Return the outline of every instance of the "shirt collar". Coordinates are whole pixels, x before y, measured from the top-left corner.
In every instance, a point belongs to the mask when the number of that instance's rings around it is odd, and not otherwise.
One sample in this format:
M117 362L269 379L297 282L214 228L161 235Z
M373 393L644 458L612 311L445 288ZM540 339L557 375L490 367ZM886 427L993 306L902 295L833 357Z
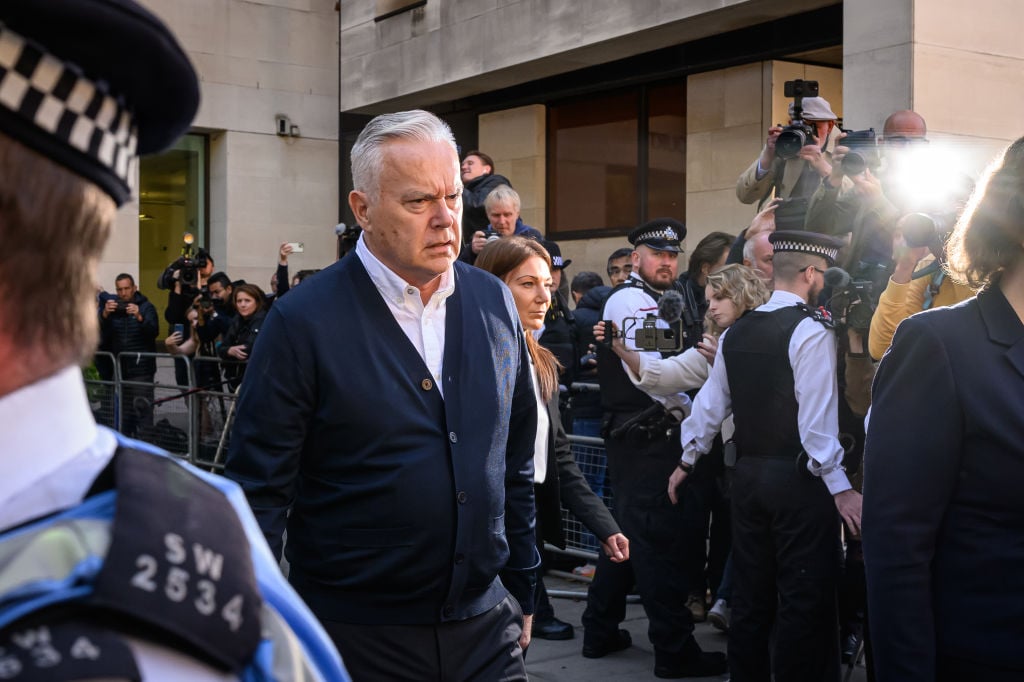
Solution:
M79 367L69 366L52 375L0 398L0 423L5 425L4 457L0 457L0 500L7 500L17 491L25 488L40 478L56 470L92 445L96 439L98 431L91 411ZM59 418L60 428L55 428L55 418Z
M370 250L365 244L364 234L361 234L356 246L356 253L374 284L385 299L397 305L403 305L408 297L414 297L417 301L421 300L418 288L408 283L382 263ZM431 301L441 302L453 293L455 288L455 279L453 275L453 266L450 264L446 272L442 274L440 284L437 291L431 296Z
M769 301L784 304L806 304L806 300L794 293L781 290L774 290Z

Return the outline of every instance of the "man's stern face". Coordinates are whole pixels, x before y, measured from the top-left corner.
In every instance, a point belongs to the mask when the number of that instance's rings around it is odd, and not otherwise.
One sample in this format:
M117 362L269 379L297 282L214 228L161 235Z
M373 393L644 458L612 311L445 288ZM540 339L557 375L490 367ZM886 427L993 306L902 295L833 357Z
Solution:
M115 281L116 293L120 301L128 302L132 301L137 291L137 286L130 280L126 278Z
M371 193L353 191L350 195L350 205L363 231L367 247L386 266L411 285L422 288L446 272L459 254L461 236L462 190L458 158L451 144L439 141L426 142L407 140L394 140L383 146L383 163L378 175L379 191L376 197Z
M658 290L666 290L671 288L677 276L678 252L657 250L645 245L639 245L632 254L633 269L651 287Z

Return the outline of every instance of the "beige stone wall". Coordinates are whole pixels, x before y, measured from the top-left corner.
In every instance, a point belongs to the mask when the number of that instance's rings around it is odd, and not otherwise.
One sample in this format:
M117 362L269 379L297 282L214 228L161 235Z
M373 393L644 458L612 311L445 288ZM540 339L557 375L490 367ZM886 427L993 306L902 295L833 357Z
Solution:
M497 173L505 176L511 181L521 200L521 216L524 222L542 232L546 231L546 109L543 105L531 105L481 115L478 120L478 142L480 150L493 158Z
M334 261L338 198L337 92L338 84L338 18L333 0L140 0L175 32L194 64L201 81L202 102L193 129L210 134L210 243L218 268L267 288L276 262L277 247L281 241L305 241L306 253L293 258L292 270L325 266ZM103 283L122 270L138 270L138 206L124 208L100 269ZM277 137L274 116L284 114L299 128L299 138Z
M373 0L342 0L341 5L341 110L371 113L448 101L606 62L832 4L833 0L704 0L697 2L646 0L429 0L424 6L375 23Z

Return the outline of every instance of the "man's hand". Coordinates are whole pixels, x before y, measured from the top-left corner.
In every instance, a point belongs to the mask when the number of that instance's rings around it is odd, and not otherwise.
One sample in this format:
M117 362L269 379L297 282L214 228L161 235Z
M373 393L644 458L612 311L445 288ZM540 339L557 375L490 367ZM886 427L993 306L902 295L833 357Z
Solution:
M775 229L775 212L778 207L784 201L780 198L774 198L768 202L762 210L754 216L749 227L745 231L744 237L746 241L750 241L758 234L762 232L773 232Z
M247 354L245 351L245 345L237 345L229 348L227 355L233 358L244 361L247 360Z
M529 645L531 640L533 615L524 615L523 620L523 628L519 643L522 650L525 651Z
M779 126L772 126L769 130L766 139L766 143L759 160L761 169L766 172L768 171L775 158L775 150L777 138L783 129Z
M629 542L626 536L621 533L617 533L610 536L602 542L602 546L606 554L612 562L619 563L623 562L629 559Z
M832 169L829 178L829 184L834 188L840 187L844 173L842 167L842 160L849 151L848 147L837 144L833 150L831 163ZM846 137L848 133L840 133L839 140Z
M130 316L135 317L138 321L142 321L142 316L137 305L133 303L128 303L126 307L126 313Z
M676 467L670 476L668 483L668 495L672 504L678 504L677 488L686 480L688 474L680 468Z
M873 175L868 168L862 173L851 177L854 187L854 191L861 197L866 200L872 200L882 196L883 193L880 181Z
M849 489L833 496L839 512L854 538L859 537L861 533L861 525L862 495L853 489Z
M797 154L798 158L802 159L815 169L821 177L829 176L832 172L833 168L824 154L816 137L811 136L812 142L805 144Z
M116 312L118 305L118 301L114 299L109 299L105 302L102 314L102 318L107 319L111 313Z
M290 243L282 243L279 248L279 265L287 265L288 261L288 255L292 253L293 249Z
M482 231L476 231L473 235L471 243L471 249L474 255L478 255L487 242L486 234Z
M913 274L917 267L918 263L930 253L930 247L924 246L913 248L908 246L902 232L898 230L893 239L893 257L896 262L892 275L893 282L900 284L906 284L910 282ZM901 228L907 217L903 217L897 225L897 229Z

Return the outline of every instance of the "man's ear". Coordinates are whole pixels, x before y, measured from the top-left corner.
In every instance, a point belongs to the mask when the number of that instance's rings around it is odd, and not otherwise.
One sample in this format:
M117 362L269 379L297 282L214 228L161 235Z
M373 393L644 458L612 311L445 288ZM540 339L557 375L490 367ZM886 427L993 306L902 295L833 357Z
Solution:
M369 202L365 193L357 190L352 190L348 197L349 205L358 224L364 229L369 222L367 219L369 207Z

